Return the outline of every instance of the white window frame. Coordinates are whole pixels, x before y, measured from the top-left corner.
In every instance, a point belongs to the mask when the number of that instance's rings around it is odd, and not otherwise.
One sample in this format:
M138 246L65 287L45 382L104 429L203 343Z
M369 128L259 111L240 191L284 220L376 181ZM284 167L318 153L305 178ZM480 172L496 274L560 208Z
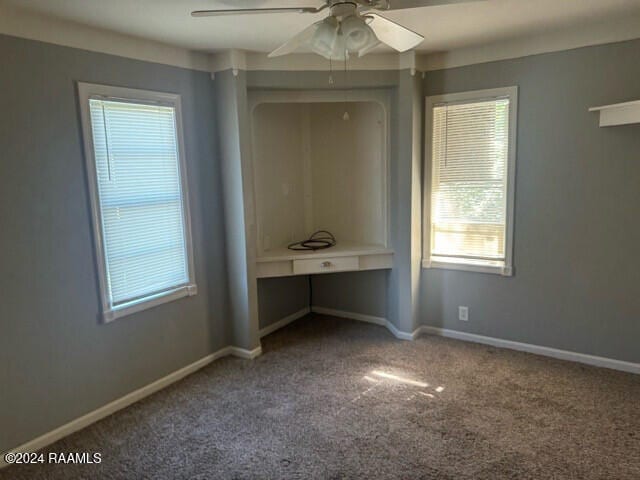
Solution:
M497 274L505 276L513 276L513 247L516 168L518 106L518 86L455 93L426 97L425 122L425 183L423 203L424 207L423 218L423 253L422 268L444 269ZM470 103L500 98L509 98L509 127L507 171L505 243L505 256L504 265L496 265L491 262L469 261L459 258L454 261L437 261L431 260L431 228L432 206L431 198L433 171L432 153L433 139L433 110L434 106L445 103Z
M197 295L197 288L195 277L189 196L182 121L181 98L178 94L151 91L78 82L78 89L86 166L91 204L93 229L101 302L101 316L104 323L187 296ZM173 107L175 111L176 134L178 150L178 159L182 198L185 239L187 254L188 283L114 307L110 303L107 284L107 268L104 247L104 237L101 214L92 127L89 102L90 98L97 98L138 103L156 104Z

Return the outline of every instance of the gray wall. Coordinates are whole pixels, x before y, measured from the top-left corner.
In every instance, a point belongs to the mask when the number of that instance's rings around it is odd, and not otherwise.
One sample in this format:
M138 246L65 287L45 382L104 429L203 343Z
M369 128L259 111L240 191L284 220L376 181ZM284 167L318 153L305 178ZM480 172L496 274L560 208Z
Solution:
M0 76L0 266L0 451L11 448L151 382L242 337L249 348L254 344L250 314L243 314L243 329L234 333L227 319L233 312L225 300L229 298L218 148L224 154L226 145L216 145L215 97L209 74L9 37L0 35L0 56L8 66ZM640 264L637 249L640 244L640 134L637 125L599 130L596 115L587 112L587 107L640 97L640 42L635 41L428 73L423 86L427 95L511 85L520 85L514 278L472 273L422 269L420 320L426 324L636 362L640 361ZM181 93L183 103L197 278L199 294L103 325L98 322L99 301L76 92L76 80ZM400 280L383 271L318 276L313 280L315 305L380 316L399 309L385 293L396 292ZM244 103L247 88L326 88L326 72L249 72L238 87L233 79L222 74L217 101L224 103L226 93L232 93L230 112ZM261 327L307 305L304 280L259 281ZM350 87L399 89L398 72L351 72ZM416 187L403 189L407 171L415 171L414 153L402 155L404 170L392 170L393 200L397 206L410 204ZM470 322L457 322L457 305L470 306ZM236 118L240 149L247 147L241 139L246 119ZM398 97L392 121L397 129L400 103L411 105ZM407 268L412 249L403 243L403 265ZM402 119L416 118L415 108L408 108ZM404 271L403 290L414 280ZM398 319L399 325L411 327L412 319ZM417 89L412 85L405 90L413 97Z
M4 68L0 77L0 268L0 452L13 448L151 382L229 344L226 297L225 258L219 175L212 132L215 128L213 93L209 74L9 37L0 35L0 55ZM199 294L132 315L106 325L98 323L99 299L75 81L79 80L182 94L188 174L193 223L196 272Z
M422 282L422 321L429 325L640 363L640 135L640 125L598 128L598 116L587 111L588 107L640 99L640 41L633 41L427 73L424 86L427 95L519 85L519 104L515 226L514 277L508 278L485 274L423 269ZM457 305L470 306L469 323L457 321Z
M328 308L349 312L385 318L388 307L387 295L389 270L378 270L374 271L351 272L317 275L313 276L313 306Z
M264 328L292 314L309 307L309 276L293 276L289 277L258 279L257 286L258 295L259 327Z
M246 74L240 71L238 77L229 70L217 74L214 86L218 129L210 131L218 139L221 168L227 254L227 276L233 344L241 348L252 350L259 346L257 296L257 285L253 271L255 267L255 243L253 215L253 205L246 203L245 189L253 189L253 179L243 166L250 147L248 137Z
M411 75L409 70L398 71L398 86L394 93L394 119L392 133L392 153L390 169L391 218L390 235L394 252L394 267L389 273L387 319L403 332L412 332L418 327L420 298L419 293L421 250L420 234L421 218L421 193L422 93L420 75Z

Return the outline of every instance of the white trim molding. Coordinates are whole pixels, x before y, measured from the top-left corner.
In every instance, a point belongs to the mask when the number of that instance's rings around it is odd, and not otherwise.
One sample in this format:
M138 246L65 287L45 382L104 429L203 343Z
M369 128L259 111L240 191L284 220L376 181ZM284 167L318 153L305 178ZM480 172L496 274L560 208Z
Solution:
M407 340L413 340L416 332L410 333L401 331L385 318L351 312L316 306L313 306L302 309L287 316L260 330L260 336L261 338L274 332L305 316L310 313L314 313L348 319L369 323L385 327L395 336L400 339Z
M421 263L423 269L435 269L454 270L471 272L496 274L504 276L513 276L513 266L496 266L484 264L485 265L477 265L466 263L444 262L440 262L429 259L423 259Z
M311 311L315 313L349 319L373 324L382 326L386 328L398 339L411 341L415 339L417 331L411 332L405 332L398 329L394 324L384 317L380 317L339 310L316 306L312 306Z
M84 146L86 169L90 195L95 249L101 299L102 319L107 322L153 307L188 296L197 295L197 287L195 283L195 265L193 248L188 179L182 116L181 96L177 94L78 82L78 91ZM186 253L187 282L156 293L149 294L130 302L114 306L109 290L107 257L105 247L107 242L105 226L103 222L103 207L99 192L96 153L94 146L93 123L91 115L90 100L95 98L123 102L166 105L174 110L175 134L178 153L177 163L180 186L180 194L183 224L183 237Z
M132 35L125 34L37 13L12 5L0 4L0 33L59 45L146 61L213 73L224 70L277 70L281 71L328 70L327 62L322 57L312 54L296 54L270 59L264 53L235 50L231 53L223 52L209 54ZM362 58L355 58L349 68L353 70L399 70L408 69L413 73L459 67L469 65L524 57L534 55L618 42L639 38L640 16L636 15L566 27L525 36L488 43L475 42L473 46L438 52L409 52L402 54L383 52L369 54Z
M238 70L255 71L330 71L329 61L321 56L310 53L303 53L291 54L281 57L269 58L267 53L251 52L240 50L228 50L211 54L210 66L212 74L231 69L236 75ZM407 69L415 71L417 63L417 56L415 52L408 52L403 54L391 53L382 53L370 54L360 58L354 57L349 60L349 70L402 70Z
M531 353L554 358L565 360L637 374L640 374L640 364L584 354L474 334L424 325L410 333L401 331L385 318L315 306L310 309L306 308L286 317L261 331L261 336L268 328L270 333L298 319L311 312L375 324L386 327L396 338L404 340L414 340L421 334L434 335ZM4 461L4 453L13 452L35 452L114 413L127 407L150 395L159 391L223 357L231 355L246 359L253 359L262 354L261 347L249 350L233 346L227 346L124 396L21 445L0 454L0 469L8 465Z
M415 340L416 336L416 331L410 333L399 330L391 321L387 320L385 325L388 330L397 338L401 340L411 341Z
M306 307L285 317L259 330L259 334L260 338L268 335L276 331L305 316L311 312L311 307Z
M424 185L430 188L423 188L423 223L422 268L432 268L458 270L513 276L513 246L515 215L515 201L518 110L518 86L451 93L425 97L424 145ZM434 182L435 168L432 156L433 142L434 109L439 106L471 103L492 100L508 99L508 150L506 170L504 179L505 189L504 222L504 257L499 260L488 260L471 259L462 255L449 258L432 253L431 249L432 237L432 220L434 213L432 194L435 188Z
M489 345L496 347L526 352L543 356L626 372L640 374L640 363L635 363L552 348L475 334L424 325L409 333L399 330L395 325L385 318L321 307L313 306L311 312L370 323L386 327L396 338L404 340L415 340L422 334L438 336L464 341Z
M640 16L627 16L622 18L561 28L531 35L505 39L488 43L477 42L472 46L437 52L407 52L402 54L382 52L351 59L349 65L350 70L408 70L412 73L434 71L498 61L509 60L531 56L632 40L640 38ZM328 62L320 56L312 54L294 54L273 58L269 58L267 53L253 52L243 52L242 59L235 67L229 62L230 54L226 52L211 54L211 73L232 69L252 71L329 71Z
M216 360L230 355L245 359L252 359L258 357L262 352L260 347L250 351L239 347L227 346L163 377L153 382L111 402L21 445L0 454L0 469L7 466L4 460L4 454L10 452L20 452L27 453L37 451L98 421L143 399L161 390L210 364Z
M640 15L630 15L611 20L598 20L588 23L582 22L577 26L551 29L529 35L487 43L478 42L472 46L419 56L418 69L424 71L430 71L441 70L491 62L521 58L536 55L633 40L640 37Z
M138 60L168 65L206 72L210 69L208 54L193 51L144 38L119 33L112 31L36 13L0 2L0 33L2 34L85 50L115 55Z
M243 359L252 360L261 355L262 354L262 350L261 346L256 347L255 349L251 350L244 349L239 347L231 346L229 349L229 354Z
M636 374L640 374L640 363L635 363L563 350L531 344L502 339L464 332L423 325L413 333L440 336L470 342L490 345L496 347L526 352L543 356L585 364L593 366L607 368Z
M232 70L234 75L237 76L239 70L248 70L247 65L247 57L248 53L242 50L231 49L210 55L210 71L214 76L216 72L228 70Z
M340 310L318 306L312 306L311 311L318 314L343 318L374 324L387 327L387 318L375 316Z

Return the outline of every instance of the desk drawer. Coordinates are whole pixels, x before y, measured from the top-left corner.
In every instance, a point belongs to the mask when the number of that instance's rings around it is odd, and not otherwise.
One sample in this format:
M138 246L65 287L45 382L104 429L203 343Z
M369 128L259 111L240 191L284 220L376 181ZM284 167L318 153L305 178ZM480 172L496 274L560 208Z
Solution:
M353 271L359 269L359 256L354 256L350 257L323 258L314 259L294 260L293 263L293 270L294 274L305 274L328 273L344 271Z

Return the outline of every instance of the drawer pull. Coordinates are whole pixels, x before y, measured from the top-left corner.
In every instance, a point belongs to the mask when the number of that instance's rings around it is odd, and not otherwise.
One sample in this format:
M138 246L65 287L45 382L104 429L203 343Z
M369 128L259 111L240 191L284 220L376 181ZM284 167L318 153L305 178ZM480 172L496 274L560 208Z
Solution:
M293 261L293 272L295 275L320 273L329 273L345 271L355 271L359 269L359 260L357 256L330 258L332 257L301 259L297 259Z

